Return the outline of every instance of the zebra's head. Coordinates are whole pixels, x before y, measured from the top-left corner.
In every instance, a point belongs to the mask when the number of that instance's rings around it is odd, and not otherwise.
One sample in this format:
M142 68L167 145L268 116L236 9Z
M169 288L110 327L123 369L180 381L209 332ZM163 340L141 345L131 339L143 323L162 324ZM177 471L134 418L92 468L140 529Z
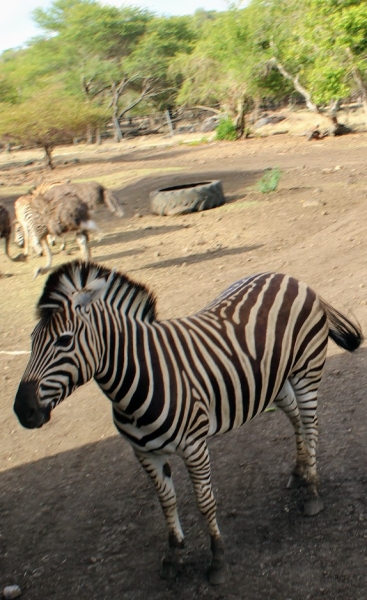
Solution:
M40 427L49 420L52 409L77 388L91 379L98 367L98 359L102 344L96 333L91 315L107 292L116 273L98 264L75 261L65 264L53 272L49 277L37 306L37 315L39 320L32 334L31 356L17 392L14 405L14 410L21 424L28 429Z

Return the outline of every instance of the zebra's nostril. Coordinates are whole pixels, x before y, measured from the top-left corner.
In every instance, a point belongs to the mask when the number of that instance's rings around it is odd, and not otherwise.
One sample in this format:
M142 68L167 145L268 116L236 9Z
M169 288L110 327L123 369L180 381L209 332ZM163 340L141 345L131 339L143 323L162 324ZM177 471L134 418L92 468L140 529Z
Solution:
M30 408L29 407L28 412L26 415L26 418L30 420L33 419L36 413L36 411L34 409Z

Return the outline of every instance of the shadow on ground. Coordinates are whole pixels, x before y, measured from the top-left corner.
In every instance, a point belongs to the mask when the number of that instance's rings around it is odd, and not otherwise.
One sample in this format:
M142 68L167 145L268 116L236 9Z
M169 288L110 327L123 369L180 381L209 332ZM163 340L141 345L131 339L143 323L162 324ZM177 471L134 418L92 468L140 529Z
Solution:
M358 381L366 367L366 348L353 355L343 353L328 359L320 399L319 469L326 510L315 518L302 518L300 507L302 494L284 489L294 460L294 437L289 423L279 410L265 414L241 429L211 441L213 483L219 507L219 520L226 543L232 578L225 586L211 587L206 583L205 569L210 557L208 539L197 510L190 482L180 461L174 457L173 468L183 526L187 536L182 572L171 582L162 581L157 574L166 539L165 527L155 492L136 461L128 444L117 436L2 472L0 476L0 510L1 520L0 555L0 586L16 582L22 587L24 599L35 600L77 598L81 600L101 599L162 600L212 599L285 600L365 598L367 518L367 472L366 463L367 405ZM91 427L94 407L80 416L80 428ZM62 423L55 414L48 427L60 427ZM24 431L24 457L26 461L28 432ZM68 410L66 403L55 412ZM36 433L42 443L42 430Z
M192 264L212 260L218 258L223 258L230 256L246 253L262 247L264 245L260 244L261 245L245 246L230 248L220 248L211 250L201 253L189 254L184 256L158 261L144 265L141 269L150 268L165 268L175 266L181 266L185 264Z

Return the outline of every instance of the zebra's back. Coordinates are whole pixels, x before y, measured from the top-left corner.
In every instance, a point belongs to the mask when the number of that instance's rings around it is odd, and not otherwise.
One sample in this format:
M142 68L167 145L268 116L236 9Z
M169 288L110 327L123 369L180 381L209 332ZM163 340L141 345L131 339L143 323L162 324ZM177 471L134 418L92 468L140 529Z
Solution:
M115 422L118 429L140 448L148 450L163 448L175 450L185 447L195 440L224 432L240 426L264 410L276 397L287 379L295 372L302 372L308 359L310 345L314 346L314 370L322 370L325 358L328 330L325 314L318 296L306 285L286 275L268 273L247 278L230 287L204 309L191 317L154 322L141 337L137 327L136 332L139 351L146 359L139 366L139 385L133 392L125 373L121 372L121 385L118 381L114 408Z

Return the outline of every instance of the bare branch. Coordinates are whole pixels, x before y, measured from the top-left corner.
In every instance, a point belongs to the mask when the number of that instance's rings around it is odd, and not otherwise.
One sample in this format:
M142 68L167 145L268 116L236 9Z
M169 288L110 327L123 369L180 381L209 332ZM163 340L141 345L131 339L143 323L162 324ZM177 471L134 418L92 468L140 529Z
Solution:
M321 114L320 108L313 102L311 98L311 94L301 85L298 79L298 75L296 76L291 75L277 59L274 57L269 60L269 64L276 67L283 76L284 77L289 80L293 83L295 89L304 97L307 107L314 112Z

